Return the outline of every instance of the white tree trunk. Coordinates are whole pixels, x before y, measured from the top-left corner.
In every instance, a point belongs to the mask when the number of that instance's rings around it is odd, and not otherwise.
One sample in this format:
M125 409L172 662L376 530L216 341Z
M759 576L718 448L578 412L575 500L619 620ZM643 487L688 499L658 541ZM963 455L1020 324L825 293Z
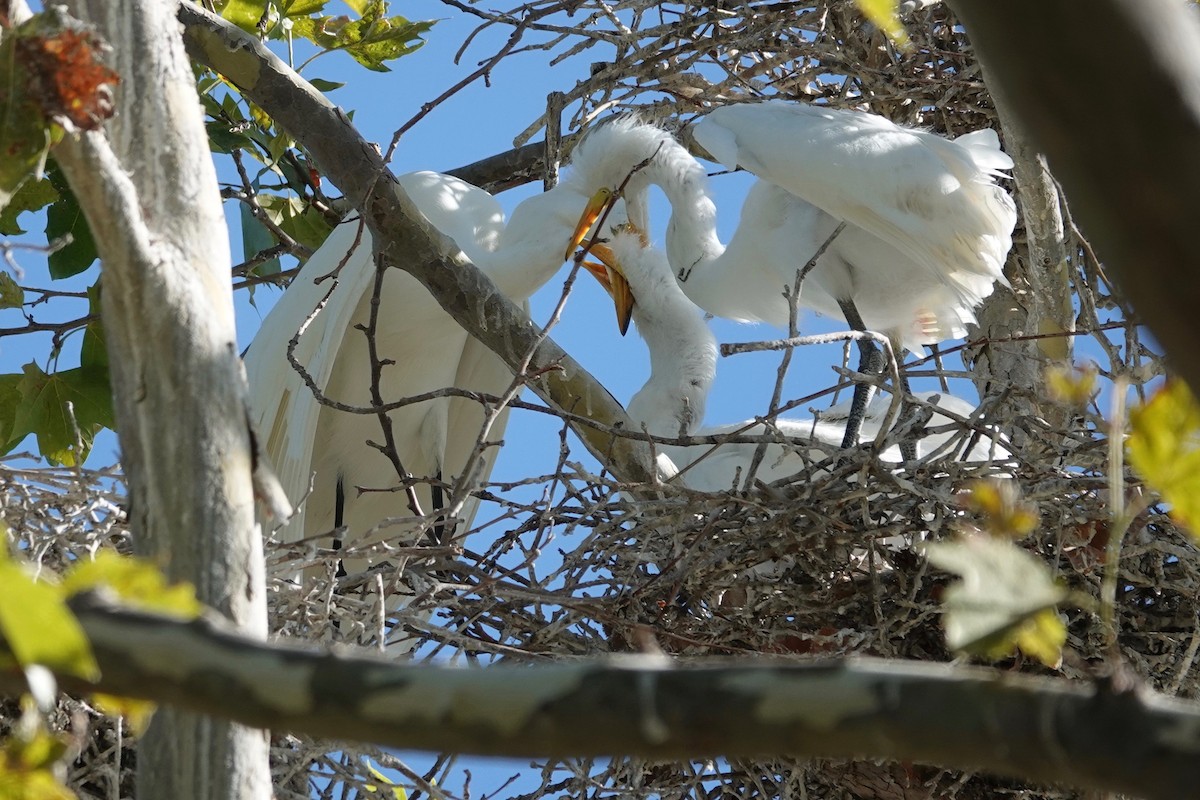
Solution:
M64 142L57 155L94 231L103 264L102 310L110 359L123 464L129 490L131 524L140 553L157 561L172 579L192 581L202 601L234 622L244 633L266 637L264 567L260 537L253 514L251 441L245 414L246 382L236 346L232 300L228 236L190 64L183 50L175 4L166 0L76 0L72 13L95 26L112 47L108 60L120 75L115 116L103 134L87 134ZM251 799L271 796L267 733L213 718L161 708L142 740L138 756L138 794L143 798Z

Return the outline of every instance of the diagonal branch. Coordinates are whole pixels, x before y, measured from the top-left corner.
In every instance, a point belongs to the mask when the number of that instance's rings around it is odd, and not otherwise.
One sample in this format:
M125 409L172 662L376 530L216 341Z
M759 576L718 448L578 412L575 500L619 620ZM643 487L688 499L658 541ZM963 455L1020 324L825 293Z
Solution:
M303 145L327 177L338 186L367 222L383 258L413 275L466 331L492 349L513 371L519 370L530 352L529 372L541 376L530 382L530 387L555 408L575 412L583 410L602 425L630 425L622 407L588 372L550 339L542 337L523 312L463 256L448 238L428 224L398 185L378 151L361 137L345 114L261 44L230 24L186 1L178 13L185 26L185 43L192 58L218 70ZM651 481L654 474L646 445L634 440L614 438L593 428L573 428L585 445L623 481Z

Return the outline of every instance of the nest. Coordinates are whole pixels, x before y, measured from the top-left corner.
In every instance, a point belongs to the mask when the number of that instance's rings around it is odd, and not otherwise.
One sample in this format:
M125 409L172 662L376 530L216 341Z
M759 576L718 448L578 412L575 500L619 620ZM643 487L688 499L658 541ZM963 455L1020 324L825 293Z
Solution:
M626 487L586 466L565 446L555 471L513 484L490 483L475 490L488 502L470 530L441 548L387 549L368 573L338 576L339 554L268 543L272 629L281 637L379 647L420 659L531 662L631 651L660 651L682 658L766 653L799 660L854 654L937 661L951 661L940 627L939 597L951 577L930 569L916 544L984 523L964 508L961 494L975 479L1002 474L1041 515L1037 531L1022 542L1072 588L1098 599L1110 539L1110 492L1135 489L1134 475L1109 476L1106 408L1056 405L1033 386L992 370L992 359L973 372L930 367L924 378L973 379L982 398L980 418L961 426L963 442L987 427L1002 432L1009 456L982 464L934 458L902 470L863 449L817 465L783 482L739 493L701 494L674 486ZM963 30L944 6L915 3L906 26L914 46L901 51L863 19L853 2L664 4L645 0L540 0L501 12L448 0L447 4L508 36L508 44L480 62L489 69L520 50L544 50L553 62L591 57L590 76L563 94L572 127L583 128L609 110L635 108L651 119L682 121L713 104L765 96L864 109L952 136L998 122ZM869 762L710 760L678 763L587 759L538 764L530 770L540 785L516 797L841 798L1067 798L1074 792L922 765ZM1141 513L1122 541L1116 613L1120 656L1132 672L1158 691L1191 698L1200 686L1192 665L1200 644L1196 599L1200 562L1196 549L1157 506ZM105 546L128 552L118 475L110 471L28 469L0 467L9 546L52 572ZM450 797L457 762L450 755L421 771L373 748L281 734L273 739L273 766L279 797L339 796L378 782L370 765L398 771L411 797ZM1070 232L1067 290L1075 293L1075 342L1088 341L1105 394L1142 392L1162 371L1161 359L1119 305L1083 240ZM80 742L68 780L82 798L130 797L135 750L119 723L68 697L56 722ZM1094 614L1063 607L1070 632L1061 677L1089 680L1112 661L1104 631ZM1022 344L982 330L968 353ZM1030 268L1019 230L1012 273ZM1003 667L1048 674L1046 667L1013 658ZM516 143L531 139L546 117L531 121ZM1028 347L1013 358L1038 358Z

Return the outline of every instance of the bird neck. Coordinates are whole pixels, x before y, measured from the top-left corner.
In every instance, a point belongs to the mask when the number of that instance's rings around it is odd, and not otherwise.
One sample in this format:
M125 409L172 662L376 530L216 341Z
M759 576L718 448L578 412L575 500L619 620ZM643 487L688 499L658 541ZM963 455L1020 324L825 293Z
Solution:
M657 170L653 179L666 195L672 210L666 234L666 245L669 261L684 292L691 301L710 312L721 305L719 295L710 277L716 272L711 268L727 249L717 236L717 215L716 206L709 194L706 172L702 166L683 150L686 162L680 159Z
M651 376L629 403L628 412L631 419L654 435L673 437L692 434L703 421L707 399L715 375L716 363L716 341L698 310L683 293L664 263L664 272L650 287L633 285L635 295L646 300L635 305L634 320L649 349Z

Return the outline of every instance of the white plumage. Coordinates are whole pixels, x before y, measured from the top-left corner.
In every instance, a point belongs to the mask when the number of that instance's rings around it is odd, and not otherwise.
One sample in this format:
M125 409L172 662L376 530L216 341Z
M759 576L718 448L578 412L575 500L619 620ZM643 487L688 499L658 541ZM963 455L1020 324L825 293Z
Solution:
M282 541L309 539L328 547L334 540L320 537L333 531L339 483L344 497L342 542L347 545L381 542L405 546L414 544L422 522L414 519L392 463L370 443L384 441L377 415L347 413L321 404L286 357L288 342L312 315L294 353L318 389L331 401L362 407L370 404L370 363L365 335L356 327L367 324L376 272L370 235L355 222L343 223L308 261L264 321L246 355L253 421L287 496L294 504L311 493L279 535ZM506 225L501 207L488 193L455 178L430 171L400 176L399 183L431 224L452 238L464 252L509 298L522 303L558 270L573 229L589 196L568 178L554 189L521 202ZM509 387L513 375L496 355L467 334L409 273L390 268L383 283L376 341L380 358L392 361L382 370L381 395L385 403L451 386L497 395ZM478 403L459 398L440 398L400 407L388 414L402 464L413 479L422 512L435 512L429 480L452 484L462 473L479 435L485 413ZM477 501L468 498L459 514L461 535L471 524ZM336 287L319 312L314 313L332 284L313 281L339 267ZM486 479L498 450L485 450L476 475ZM500 440L508 416L504 411L486 437L491 443ZM352 572L367 565L361 560L347 568ZM601 136L592 146L605 146Z
M823 413L819 419L775 419L772 430L753 421L700 428L706 402L716 370L716 342L695 305L687 298L673 278L667 259L660 251L644 247L638 235L622 232L614 235L611 248L616 265L628 281L636 302L632 313L634 321L650 352L651 376L628 404L629 417L648 433L665 438L732 435L758 436L775 435L783 441L768 443L753 479L767 483L791 476L828 457L842 439L848 404L836 406ZM729 442L713 445L658 445L660 470L690 488L702 491L724 491L745 488L758 443ZM915 450L918 458L934 454L971 462L1007 459L1008 452L995 434L976 437L965 453L962 423L976 411L969 402L945 393L923 392L915 397L935 407ZM883 427L889 400L878 397L868 408L860 435L865 440L873 439ZM902 461L898 446L891 446L880 454L881 461L896 463ZM959 438L954 449L946 447Z
M716 213L703 167L666 132L628 118L614 120L604 160L576 165L587 185L616 187L635 165L649 159L649 165L632 177L625 192L631 218L644 227L646 190L651 183L661 186L673 209L666 236L668 257L688 297L710 313L739 321L762 321L786 328L790 310L783 291L843 220L846 224L802 285L799 305L846 318L852 327L886 333L899 345L910 348L965 334L964 325L974 320L973 310L1000 280L1016 217L1012 199L995 182L1000 170L1011 166L993 131L980 131L952 140L897 126L876 115L781 103L723 107L712 112L697 125L696 139L730 167L747 167L760 178L744 204L739 225L727 249L716 235ZM862 371L879 370L873 344L860 342ZM864 410L869 393L859 389L855 406ZM856 439L852 421L843 440L848 445Z

